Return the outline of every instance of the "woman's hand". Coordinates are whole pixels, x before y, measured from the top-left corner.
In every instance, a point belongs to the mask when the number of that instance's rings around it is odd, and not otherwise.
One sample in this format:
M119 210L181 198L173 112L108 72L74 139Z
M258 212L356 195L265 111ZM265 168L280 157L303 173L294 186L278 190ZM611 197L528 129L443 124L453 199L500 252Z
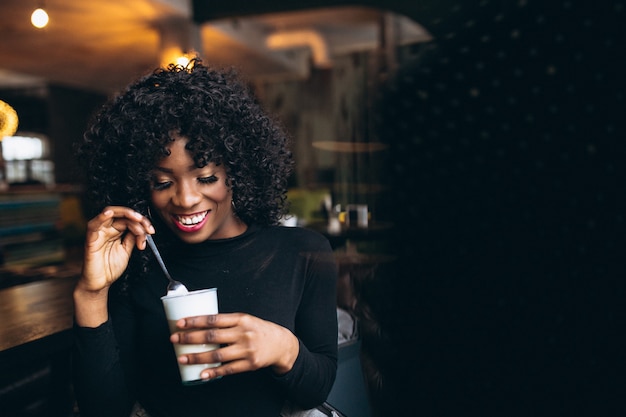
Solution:
M173 343L194 344L218 344L226 346L210 352L183 355L178 358L182 364L223 363L218 367L206 369L201 375L203 379L211 379L221 376L255 370L266 367L271 367L276 374L283 374L291 370L299 352L299 342L295 335L287 329L270 321L263 320L248 314L238 313L221 314L192 317L179 320L176 325L183 331L172 334L170 339Z
M142 250L146 248L146 234L153 234L155 230L148 219L130 208L118 206L108 206L88 223L85 244L83 269L82 274L74 290L75 317L78 324L87 327L95 327L105 322L108 318L107 306L108 290L112 283L118 279L127 267L134 246Z
M81 281L82 289L92 291L100 291L109 287L114 281L118 279L127 267L134 246L143 250L146 246L146 234L154 233L154 229L148 219L130 208L117 206L108 206L88 223L85 245L84 263Z

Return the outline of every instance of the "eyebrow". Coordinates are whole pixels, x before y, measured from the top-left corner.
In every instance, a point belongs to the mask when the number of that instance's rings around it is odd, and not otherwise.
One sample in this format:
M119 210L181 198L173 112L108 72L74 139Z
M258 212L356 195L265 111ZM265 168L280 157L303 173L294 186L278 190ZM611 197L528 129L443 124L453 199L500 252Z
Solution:
M161 172L170 174L173 173L173 170L171 169L160 167L158 167L158 166L154 168L154 171L159 171Z
M173 174L173 170L168 168L157 166L153 168L155 169L153 170L169 174ZM207 167L209 165L202 167L198 167L194 164L187 167L188 171L198 170L199 169L203 169Z

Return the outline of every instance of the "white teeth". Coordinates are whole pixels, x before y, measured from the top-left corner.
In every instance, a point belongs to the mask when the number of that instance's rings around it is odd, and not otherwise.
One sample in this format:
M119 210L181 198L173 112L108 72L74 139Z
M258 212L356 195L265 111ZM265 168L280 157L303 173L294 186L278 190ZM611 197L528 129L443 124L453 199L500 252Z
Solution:
M197 224L201 222L206 216L208 212L209 211L205 211L205 212L191 216L187 216L185 217L181 216L177 216L178 221L182 224L186 226L192 226Z

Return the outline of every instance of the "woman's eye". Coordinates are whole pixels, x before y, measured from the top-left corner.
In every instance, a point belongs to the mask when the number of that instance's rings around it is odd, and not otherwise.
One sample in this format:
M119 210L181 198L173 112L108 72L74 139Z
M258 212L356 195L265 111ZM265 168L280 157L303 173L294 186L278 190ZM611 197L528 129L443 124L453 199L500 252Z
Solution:
M171 182L169 181L154 181L152 184L152 189L156 191L158 191L166 189L170 187L171 186Z
M212 176L202 177L198 178L198 181L203 184L210 184L214 183L218 181L218 178L214 175L210 175Z

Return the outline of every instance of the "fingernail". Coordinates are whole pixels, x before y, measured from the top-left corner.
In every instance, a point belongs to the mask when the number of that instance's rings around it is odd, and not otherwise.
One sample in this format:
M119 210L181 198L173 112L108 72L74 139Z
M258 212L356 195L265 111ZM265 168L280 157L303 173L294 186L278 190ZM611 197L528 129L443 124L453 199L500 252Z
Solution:
M206 372L204 372L201 374L201 378L204 379L210 379L210 373Z
M156 232L153 226L151 224L148 229L148 231L152 234L156 233Z
M179 362L182 364L187 364L189 362L188 357L184 356L180 356L182 357L179 357Z

